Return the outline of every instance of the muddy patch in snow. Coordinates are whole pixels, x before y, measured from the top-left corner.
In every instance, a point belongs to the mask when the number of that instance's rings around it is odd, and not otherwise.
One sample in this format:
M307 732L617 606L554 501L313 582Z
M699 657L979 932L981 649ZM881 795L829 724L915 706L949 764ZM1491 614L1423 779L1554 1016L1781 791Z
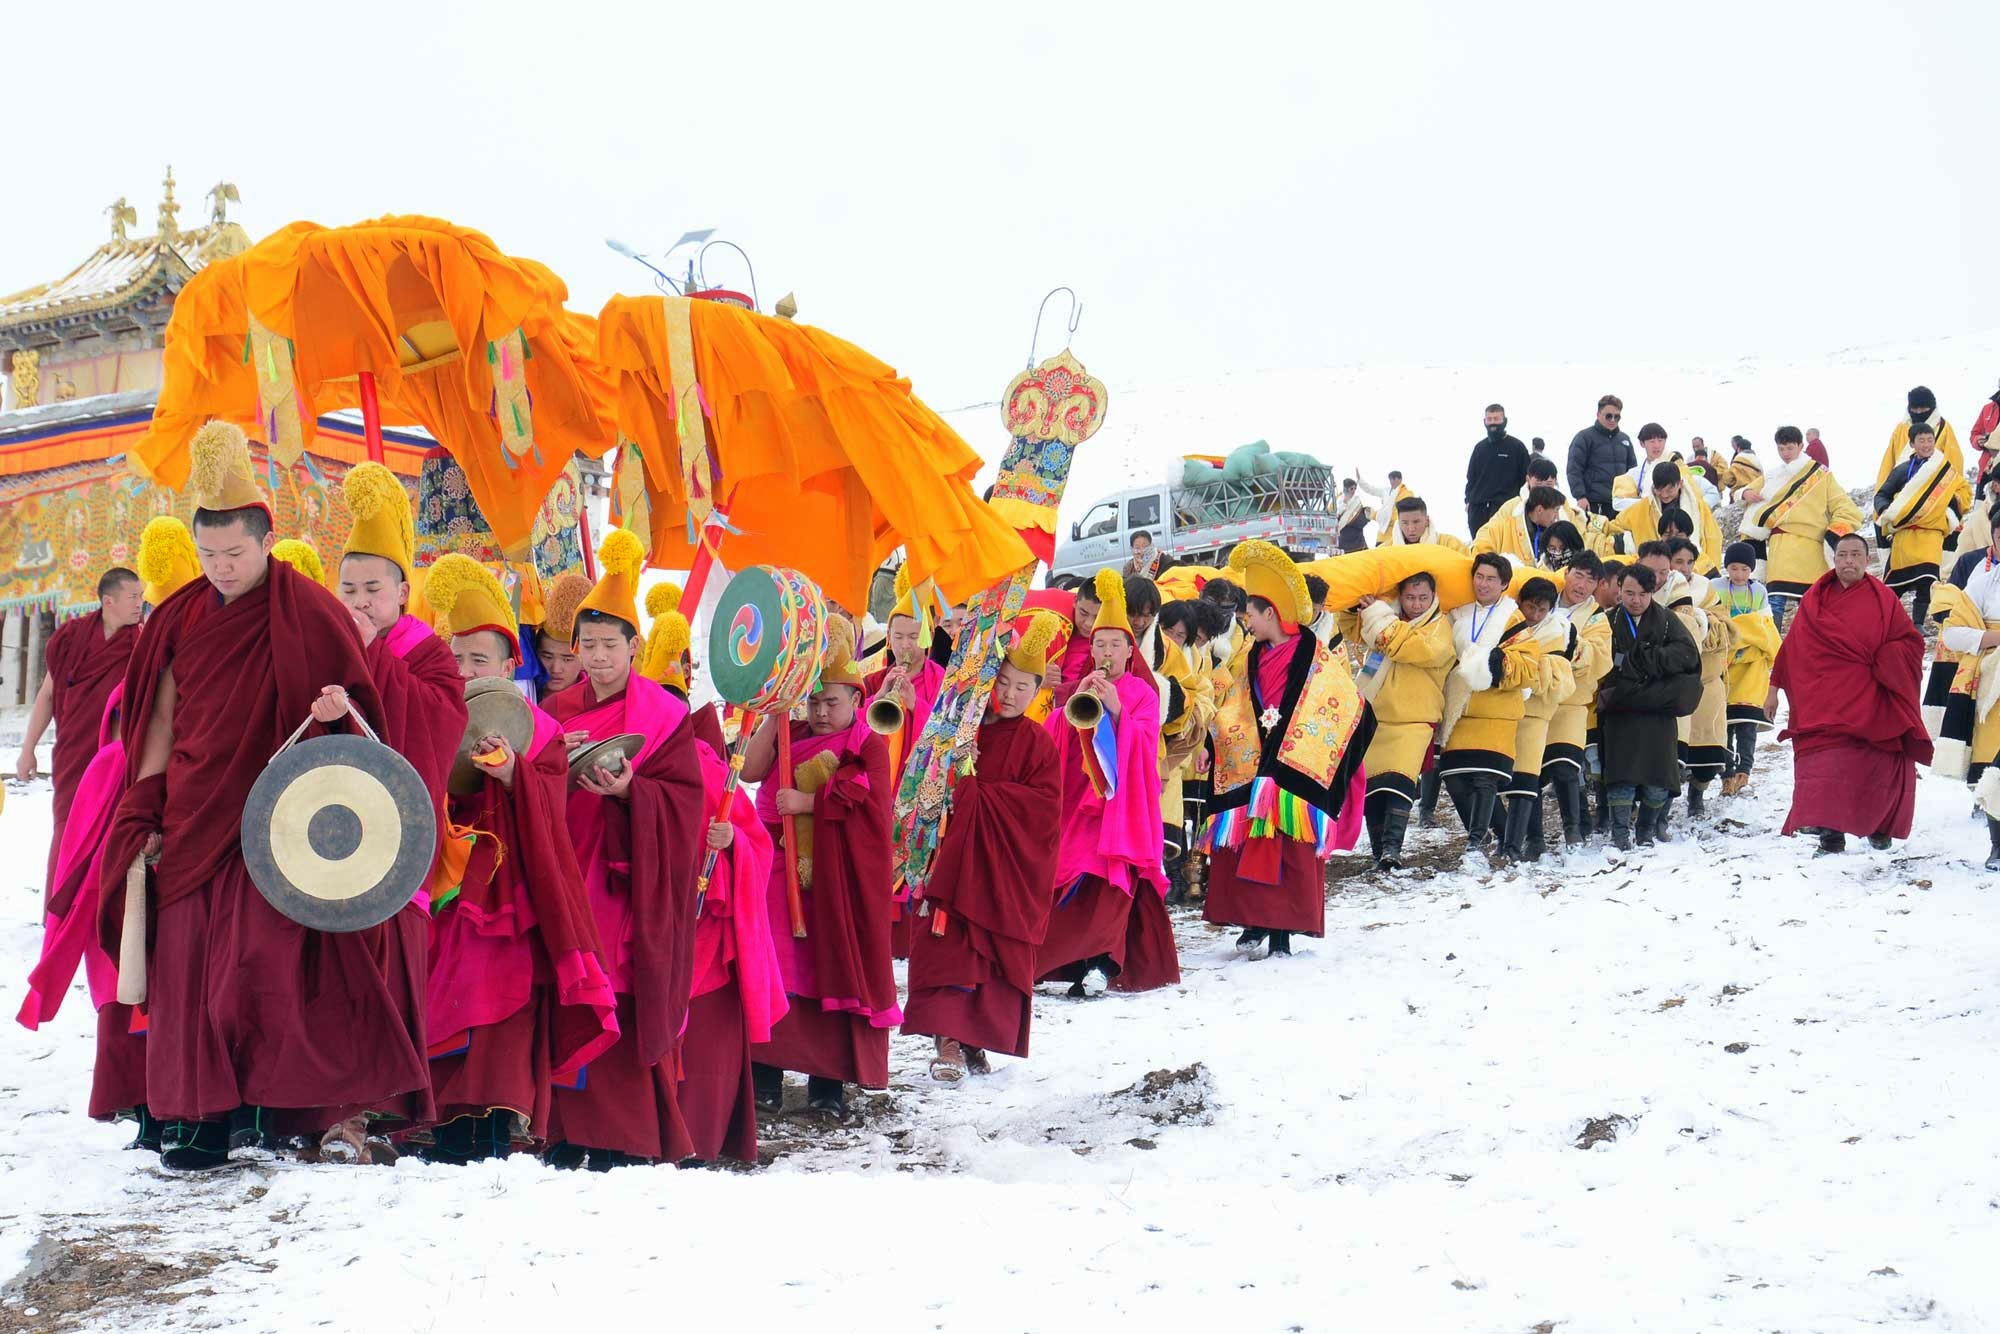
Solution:
M54 1334L100 1323L115 1314L120 1325L137 1326L161 1318L158 1313L192 1298L214 1295L202 1280L231 1258L208 1251L171 1251L162 1245L161 1229L152 1223L128 1222L108 1228L44 1233L30 1250L23 1268L0 1289L0 1317L10 1329L32 1334Z

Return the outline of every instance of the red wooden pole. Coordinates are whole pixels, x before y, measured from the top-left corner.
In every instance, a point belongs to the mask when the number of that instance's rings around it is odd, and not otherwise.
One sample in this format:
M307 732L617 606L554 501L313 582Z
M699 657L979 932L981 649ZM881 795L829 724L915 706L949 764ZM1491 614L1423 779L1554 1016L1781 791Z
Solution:
M802 904L796 832L796 817L788 814L782 817L784 845L782 853L786 875L787 907L794 939L805 939L809 935ZM778 729L778 780L780 788L793 788L794 778L789 716L777 715Z
M594 583L597 577L592 539L588 513L589 494L587 484L579 491L577 520L584 568L587 577Z
M372 372L363 371L358 375L366 448L369 461L380 463L384 460L380 413L375 377Z

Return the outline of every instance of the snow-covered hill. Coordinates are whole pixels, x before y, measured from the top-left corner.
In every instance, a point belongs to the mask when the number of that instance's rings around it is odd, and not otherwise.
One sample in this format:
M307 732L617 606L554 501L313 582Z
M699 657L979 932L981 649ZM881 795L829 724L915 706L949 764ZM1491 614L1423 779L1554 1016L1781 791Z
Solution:
M1131 384L1112 351L1091 346L1086 330L1075 352L1110 393L1105 426L1078 455L1062 507L1065 525L1106 492L1163 479L1182 453L1220 453L1261 437L1276 449L1312 452L1345 475L1357 469L1377 484L1390 467L1400 467L1450 530L1463 530L1463 474L1470 449L1483 436L1482 411L1495 400L1508 408L1511 431L1524 442L1541 435L1560 468L1571 436L1592 422L1597 397L1612 392L1625 402L1623 427L1636 439L1640 425L1657 420L1669 431L1671 447L1685 450L1694 435L1721 449L1735 433L1749 437L1767 464L1775 459L1771 438L1778 425L1819 426L1837 476L1849 485L1872 483L1880 455L1914 385L1927 384L1963 439L1983 402L2000 382L2000 330L1915 344L1844 351L1813 361L1741 360L1723 364L1635 364L1580 362L1554 365L1430 366L1373 365L1260 372L1201 382ZM947 419L992 464L1006 445L997 402L948 411ZM996 392L1006 384L1005 371L995 373Z

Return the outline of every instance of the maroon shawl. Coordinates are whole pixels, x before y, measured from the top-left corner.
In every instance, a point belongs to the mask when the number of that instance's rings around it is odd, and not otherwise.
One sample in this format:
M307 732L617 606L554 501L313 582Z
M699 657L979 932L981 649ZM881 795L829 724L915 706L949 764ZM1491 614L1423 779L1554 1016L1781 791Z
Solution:
M193 580L153 612L128 668L121 723L129 784L109 831L101 876L98 920L100 939L115 956L122 917L126 871L150 833L163 834L154 905L173 902L211 882L227 861L240 858L240 832L245 798L272 756L308 714L324 685L341 685L370 724L380 727L384 713L351 616L332 594L281 561L271 561L265 583L226 605L206 579ZM137 778L162 676L172 666L176 682L172 753L166 772L141 781Z
M378 633L366 651L368 666L381 698L383 719L377 729L381 740L410 762L431 793L440 841L444 832L447 781L468 718L463 685L455 660L445 641L407 616L391 631ZM419 633L398 633L414 625Z
M55 829L52 850L60 844L60 834L82 773L98 749L98 731L109 695L122 680L138 639L138 625L126 626L107 639L103 633L101 610L60 625L46 647L46 669L51 683L55 737L52 754Z
M1050 828L1061 808L1062 769L1058 747L1044 728L1024 716L986 722L979 731L976 771L959 782L927 895L934 908L950 912L965 924L970 949L993 964L1006 983L1031 994L1036 979L1035 948L1045 937L1054 897L1047 888L1053 882L1058 844ZM964 985L969 979L920 977L924 951L912 956L910 987Z
M1857 745L1900 754L1913 762L1929 764L1934 748L1919 708L1924 642L1893 592L1871 575L1850 588L1841 586L1836 571L1827 571L1807 590L1777 656L1771 681L1789 697L1789 724L1781 739L1792 738L1796 755L1832 745Z

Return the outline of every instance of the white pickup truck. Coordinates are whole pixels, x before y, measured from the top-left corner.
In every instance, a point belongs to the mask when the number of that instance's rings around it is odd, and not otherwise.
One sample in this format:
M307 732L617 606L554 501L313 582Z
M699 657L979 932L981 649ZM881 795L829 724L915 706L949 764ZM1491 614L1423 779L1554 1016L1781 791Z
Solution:
M1216 566L1226 562L1229 550L1241 541L1263 538L1298 558L1311 559L1337 552L1338 492L1331 467L1324 466L1287 466L1236 481L1215 481L1189 485L1162 484L1119 491L1091 502L1081 517L1070 525L1068 540L1057 544L1052 577L1089 577L1101 568L1122 564L1130 556L1132 535L1144 532L1177 562Z

